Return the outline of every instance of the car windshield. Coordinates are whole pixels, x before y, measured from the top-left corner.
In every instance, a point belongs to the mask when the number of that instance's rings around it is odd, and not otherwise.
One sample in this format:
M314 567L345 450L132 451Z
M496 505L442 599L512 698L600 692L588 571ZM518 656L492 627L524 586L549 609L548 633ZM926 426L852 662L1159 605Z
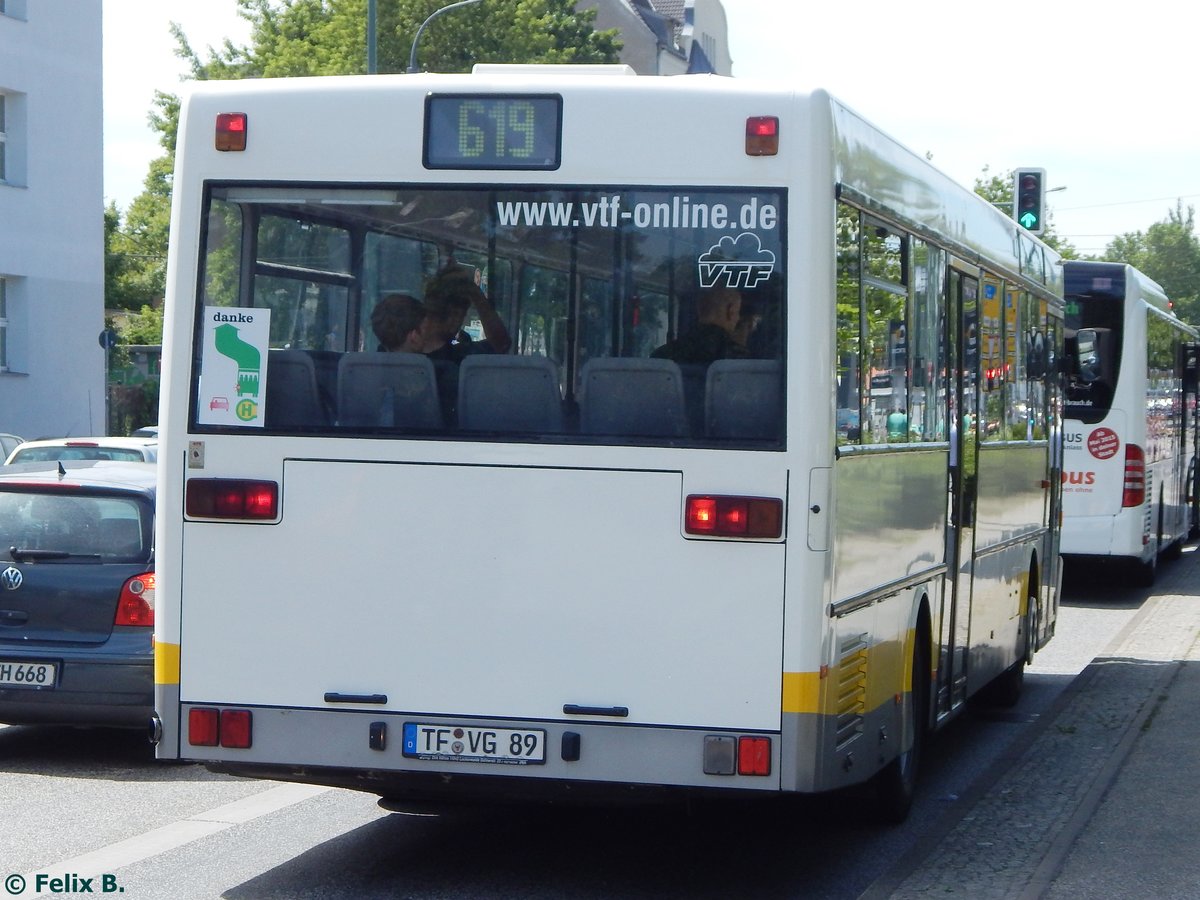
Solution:
M48 493L21 491L0 491L0 558L16 560L89 558L104 561L149 559L153 529L149 505L135 497L95 496L77 493Z

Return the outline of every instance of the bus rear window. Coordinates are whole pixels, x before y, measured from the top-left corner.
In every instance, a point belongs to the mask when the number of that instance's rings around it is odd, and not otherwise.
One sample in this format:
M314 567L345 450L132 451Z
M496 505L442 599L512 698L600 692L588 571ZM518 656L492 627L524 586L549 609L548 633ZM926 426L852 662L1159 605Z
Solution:
M1094 291L1069 294L1066 298L1067 380L1066 403L1068 415L1089 422L1098 422L1111 407L1114 391L1120 372L1124 325L1124 300L1119 296ZM1102 360L1104 364L1098 368L1092 360Z
M209 187L193 380L194 429L314 435L783 449L784 192L776 190L612 187L507 189L278 187L237 185Z

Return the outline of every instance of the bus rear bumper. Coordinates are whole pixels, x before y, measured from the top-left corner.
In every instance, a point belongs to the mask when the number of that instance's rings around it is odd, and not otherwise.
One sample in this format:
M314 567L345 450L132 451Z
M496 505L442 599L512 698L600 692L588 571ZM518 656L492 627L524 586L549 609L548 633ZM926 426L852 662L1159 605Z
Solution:
M362 790L386 797L464 801L495 796L519 798L542 795L571 798L594 793L602 796L650 793L651 789L774 792L780 791L780 733L751 730L671 727L589 721L525 721L438 717L385 711L318 710L271 707L237 707L237 712L249 712L252 720L250 747L194 746L189 742L189 717L193 710L212 710L212 706L181 704L180 713L179 757L205 763L211 770L231 774ZM406 725L446 732L536 733L542 737L540 759L521 763L466 758L418 756L405 740ZM760 758L755 774L743 773L737 755L745 748L756 748ZM713 745L737 747L729 765L714 765Z

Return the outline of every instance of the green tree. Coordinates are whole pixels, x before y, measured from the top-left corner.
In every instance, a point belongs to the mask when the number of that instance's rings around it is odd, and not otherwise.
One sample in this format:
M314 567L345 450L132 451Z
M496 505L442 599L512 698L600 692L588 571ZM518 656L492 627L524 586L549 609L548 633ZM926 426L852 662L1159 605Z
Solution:
M974 191L1006 215L1011 215L1014 197L1014 178L1015 170L1011 170L1004 174L989 174L990 167L985 166L975 181ZM1072 259L1080 258L1078 250L1066 240L1055 233L1052 210L1047 209L1045 230L1041 237L1044 242L1065 258Z
M228 40L202 61L176 23L170 27L177 44L176 53L189 64L192 77L201 80L365 73L366 69L366 32L367 0L238 0L239 14L251 24L250 44L241 47ZM476 62L566 63L617 62L620 48L616 31L594 31L595 10L575 11L575 0L486 0L441 16L423 33L419 59L424 69L445 72L466 72ZM172 177L180 101L173 95L157 91L149 122L159 134L163 154L151 162L142 193L133 200L122 222L115 205L105 212L106 266L106 306L133 310L161 303L164 291ZM429 15L446 4L445 0L390 0L377 4L377 70L381 73L405 72L414 34Z
M1169 211L1165 219L1153 225L1144 233L1140 231L1117 236L1106 248L1103 258L1108 261L1129 263L1159 283L1173 302L1177 316L1192 324L1200 324L1200 244L1195 231L1195 211L1193 206L1184 207L1181 201L1177 201L1176 207Z
M149 117L150 123L159 133L163 154L151 161L142 191L131 203L122 222L114 203L105 211L105 246L106 260L105 303L108 308L136 310L148 305L160 304L164 295L175 137L178 121L179 99L172 95L156 91L155 110Z
M143 306L139 312L129 315L117 327L121 343L132 345L152 345L160 342L163 322L163 311L161 307Z
M423 32L418 61L423 71L466 72L477 62L562 63L602 63L618 61L620 46L616 31L594 31L595 10L575 11L575 0L488 0L441 16ZM366 72L367 0L239 0L239 15L251 23L250 45L237 46L228 41L202 61L177 26L173 26L180 56L189 62L196 79L347 74ZM377 72L400 73L407 71L413 39L420 25L435 11L448 4L443 0L390 0L376 5Z

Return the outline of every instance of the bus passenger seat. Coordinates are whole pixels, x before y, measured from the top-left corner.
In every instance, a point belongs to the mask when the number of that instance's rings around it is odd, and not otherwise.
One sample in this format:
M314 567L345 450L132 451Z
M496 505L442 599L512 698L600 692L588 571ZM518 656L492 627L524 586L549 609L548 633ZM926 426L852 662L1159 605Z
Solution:
M423 354L362 352L344 354L339 362L337 391L338 421L339 426L392 427L406 429L441 430L443 423L433 363Z
M305 351L289 349L270 349L267 358L265 406L266 428L287 428L308 429L328 425L328 414L320 402L313 359Z
M639 437L687 437L688 425L680 365L670 360L649 358L592 358L585 363L581 375L581 431L588 434Z
M712 438L778 439L782 433L783 414L782 399L782 363L778 360L728 359L713 362L708 370L705 397L706 434Z
M563 429L563 413L557 365L545 356L516 356L492 354L480 354L466 357L460 367L458 387L458 425L461 430L535 433L560 433Z

